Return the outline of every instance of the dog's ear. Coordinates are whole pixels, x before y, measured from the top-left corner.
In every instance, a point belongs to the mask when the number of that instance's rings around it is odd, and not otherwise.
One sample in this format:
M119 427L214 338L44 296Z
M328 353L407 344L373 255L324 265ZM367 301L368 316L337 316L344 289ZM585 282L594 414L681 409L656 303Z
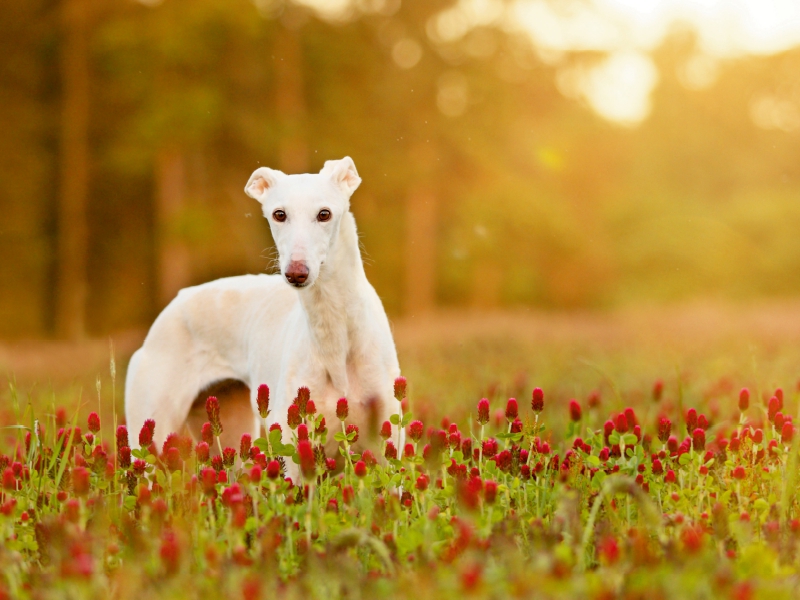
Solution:
M245 193L251 197L260 201L265 193L277 183L282 178L286 176L283 172L265 167L260 167L253 172L248 181L244 189Z
M353 161L349 156L337 160L326 161L319 174L330 176L336 186L339 186L349 197L359 186L361 181Z

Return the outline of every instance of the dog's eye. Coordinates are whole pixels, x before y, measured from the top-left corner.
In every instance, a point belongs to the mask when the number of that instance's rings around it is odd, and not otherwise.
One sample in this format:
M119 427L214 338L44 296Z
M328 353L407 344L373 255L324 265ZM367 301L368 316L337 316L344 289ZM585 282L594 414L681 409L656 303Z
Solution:
M329 221L331 217L331 213L328 209L324 209L319 212L317 217L318 221L323 222Z
M286 219L286 213L282 210L278 209L273 212L272 215L275 221L280 222L284 222Z

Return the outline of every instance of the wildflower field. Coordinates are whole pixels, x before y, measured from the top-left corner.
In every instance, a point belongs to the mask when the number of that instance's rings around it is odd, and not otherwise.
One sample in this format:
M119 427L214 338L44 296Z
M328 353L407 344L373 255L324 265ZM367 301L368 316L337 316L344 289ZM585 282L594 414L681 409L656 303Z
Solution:
M0 513L0 589L7 598L447 598L451 597L634 598L788 598L797 596L800 535L800 505L798 501L798 387L782 367L783 381L773 382L773 371L701 379L683 372L618 379L613 373L596 375L597 388L574 393L556 370L541 374L547 385L519 377L512 383L493 383L473 397L458 398L459 388L441 402L402 379L395 382L396 413L388 423L373 422L365 431L348 422L352 407L344 398L326 415L303 387L283 420L273 414L266 385L259 388L259 410L266 423L263 438L243 437L238 448L222 448L218 437L225 424L215 398L206 400L208 419L200 441L175 433L160 448L151 443L158 423L148 422L141 431L129 431L109 405L86 401L69 408L28 401L13 389L7 400L15 422L3 430ZM451 366L470 371L462 355ZM486 347L472 347L470 357L480 357Z

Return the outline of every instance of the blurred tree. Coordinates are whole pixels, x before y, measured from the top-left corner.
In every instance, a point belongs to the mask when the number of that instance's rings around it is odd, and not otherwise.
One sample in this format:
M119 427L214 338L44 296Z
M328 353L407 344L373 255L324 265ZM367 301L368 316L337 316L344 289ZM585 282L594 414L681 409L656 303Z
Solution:
M87 264L88 227L86 215L89 191L89 145L88 134L90 103L89 62L89 26L91 5L88 0L61 0L62 38L60 64L63 104L61 122L60 172L59 177L60 185L58 219L58 267L56 321L57 334L66 338L77 339L83 336L86 330Z
M275 98L278 145L278 168L288 173L303 173L308 171L308 149L305 130L306 116L306 105L303 87L304 70L303 51L301 42L303 14L299 14L299 10L290 5L277 28L274 45L273 55L276 59L275 78Z
M0 197L4 218L0 225L0 311L3 336L40 335L49 331L98 333L147 324L180 287L225 275L263 271L267 260L256 252L269 244L268 225L241 189L253 169L264 164L294 172L318 170L325 159L352 155L365 182L352 201L364 244L367 272L391 314L419 313L440 305L584 307L715 294L736 297L800 293L800 282L786 274L800 269L799 137L791 117L800 107L800 51L720 62L701 86L686 74L700 52L692 38L674 36L652 54L661 72L650 119L635 129L609 124L577 101L563 97L556 84L568 69L597 63L597 54L576 52L544 61L528 36L511 31L501 20L473 19L468 4L446 0L359 0L342 12L318 11L288 0L174 0L93 4L97 16L70 31L88 28L72 48L62 10L91 0L8 0L8 18L0 21L2 124L7 135L0 139ZM85 218L84 235L65 223ZM85 66L68 67L77 55ZM58 281L55 306L50 291Z
M39 336L52 332L52 287L53 235L59 181L55 147L57 123L50 115L57 110L55 83L57 79L56 41L59 29L58 11L51 0L10 0L3 5L3 17L0 21L0 47L3 59L0 63L0 149L0 310L0 336Z

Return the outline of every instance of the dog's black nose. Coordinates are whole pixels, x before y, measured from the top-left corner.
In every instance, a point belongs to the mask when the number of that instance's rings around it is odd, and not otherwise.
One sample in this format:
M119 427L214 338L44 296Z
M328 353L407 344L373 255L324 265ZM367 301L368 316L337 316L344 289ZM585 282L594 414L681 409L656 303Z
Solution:
M297 261L292 261L288 266L285 273L285 276L288 282L293 285L301 285L306 282L309 274L309 271L305 263Z

